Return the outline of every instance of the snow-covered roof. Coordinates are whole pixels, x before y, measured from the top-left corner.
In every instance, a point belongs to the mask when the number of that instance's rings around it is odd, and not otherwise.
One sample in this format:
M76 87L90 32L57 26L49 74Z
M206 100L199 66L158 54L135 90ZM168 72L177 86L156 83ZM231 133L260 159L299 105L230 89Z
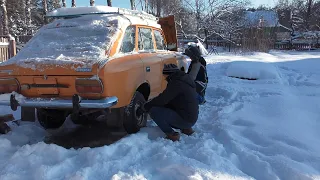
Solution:
M114 7L106 6L90 6L88 7L81 7L59 8L48 13L47 16L48 17L58 18L63 17L72 17L88 15L101 14L118 14L119 16L123 16L127 18L132 24L137 24L154 26L160 28L160 25L156 22L158 21L157 17L154 16L143 11L125 9L123 8Z
M261 10L259 11L253 11L255 12L250 11L246 11L245 14L244 22L246 26L251 26L249 27L256 26L254 27L259 26L260 23L262 23L262 26L265 27L273 27L277 26L278 22L278 16L276 12L274 11Z

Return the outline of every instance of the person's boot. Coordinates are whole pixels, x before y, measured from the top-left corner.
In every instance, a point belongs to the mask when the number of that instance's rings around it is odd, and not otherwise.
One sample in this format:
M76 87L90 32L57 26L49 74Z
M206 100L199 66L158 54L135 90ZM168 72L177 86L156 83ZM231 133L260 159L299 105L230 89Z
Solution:
M180 131L184 134L188 135L188 136L192 135L195 131L191 128L187 129L183 129Z
M167 133L166 135L166 139L172 140L173 142L181 140L180 139L180 134L178 132L175 132L171 133Z

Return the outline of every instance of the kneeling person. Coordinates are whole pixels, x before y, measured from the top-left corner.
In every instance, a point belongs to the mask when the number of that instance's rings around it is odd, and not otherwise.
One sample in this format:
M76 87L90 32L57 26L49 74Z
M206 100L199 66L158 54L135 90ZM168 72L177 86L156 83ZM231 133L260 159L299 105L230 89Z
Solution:
M163 73L166 77L168 83L166 89L158 96L148 102L143 106L143 110L149 112L150 116L163 132L166 134L166 138L171 140L176 141L180 139L180 134L172 129L173 128L180 129L182 133L190 135L194 132L192 126L197 122L199 109L197 98L196 86L194 82L189 75L180 70L175 64L169 64L164 66Z

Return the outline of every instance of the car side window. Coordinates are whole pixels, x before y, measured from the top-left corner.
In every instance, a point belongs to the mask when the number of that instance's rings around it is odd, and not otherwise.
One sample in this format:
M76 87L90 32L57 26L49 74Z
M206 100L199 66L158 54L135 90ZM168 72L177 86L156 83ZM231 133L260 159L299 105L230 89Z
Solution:
M152 35L152 30L149 28L139 28L139 39L138 44L139 50L154 50L154 47Z
M164 39L160 31L158 30L154 30L154 34L156 43L157 50L165 50L165 44Z
M129 26L125 31L123 40L120 48L120 52L125 53L131 52L134 51L135 47L135 26Z

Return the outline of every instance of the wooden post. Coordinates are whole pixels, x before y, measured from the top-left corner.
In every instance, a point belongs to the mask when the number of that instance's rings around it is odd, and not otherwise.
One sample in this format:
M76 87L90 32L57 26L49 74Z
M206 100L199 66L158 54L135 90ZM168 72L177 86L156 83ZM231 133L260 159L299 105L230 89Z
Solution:
M229 35L229 52L231 52L231 32Z
M207 28L204 29L205 33L205 39L206 49L210 48L209 47L208 42L208 32Z
M12 38L9 34L9 58L11 58L16 55L16 42L14 38Z

